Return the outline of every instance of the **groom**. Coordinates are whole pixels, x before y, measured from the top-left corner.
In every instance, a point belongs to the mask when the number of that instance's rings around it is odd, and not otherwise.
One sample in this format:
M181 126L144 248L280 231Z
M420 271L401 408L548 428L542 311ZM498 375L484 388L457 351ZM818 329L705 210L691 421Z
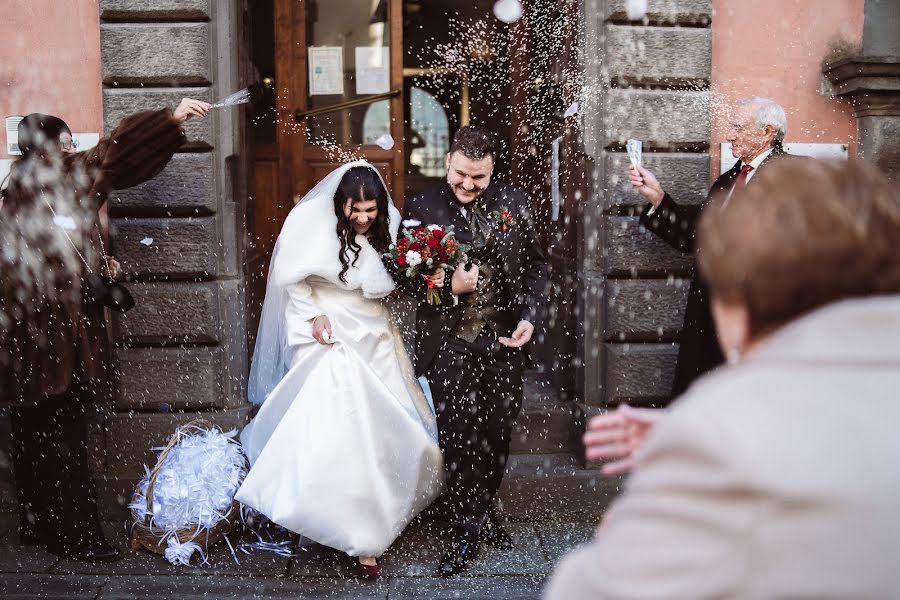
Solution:
M496 150L491 132L477 126L466 126L457 132L446 159L447 181L407 201L404 220L417 220L423 225L453 226L458 240L472 247L467 255L468 265L460 265L446 282L442 269L433 278L441 287L442 304L433 307L426 302L426 281L397 274L398 285L417 301L416 376L425 375L431 387L446 470L453 532L452 546L440 563L440 575L449 576L463 571L478 554L480 540L500 549L512 548L511 539L494 519L492 504L502 479L509 451L511 429L521 407L527 343L543 328L549 285L545 257L532 221L528 196L524 191L492 179Z

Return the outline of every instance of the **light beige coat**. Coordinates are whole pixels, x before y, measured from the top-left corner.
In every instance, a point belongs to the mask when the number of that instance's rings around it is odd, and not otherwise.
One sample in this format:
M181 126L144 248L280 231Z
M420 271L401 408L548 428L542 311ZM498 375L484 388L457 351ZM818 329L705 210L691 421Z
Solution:
M900 599L900 295L835 303L806 316L777 331L738 365L723 368L698 381L671 409L671 413L650 437L624 492L604 518L593 542L567 556L557 568L544 594L550 600L642 598L692 599L701 598L807 598Z

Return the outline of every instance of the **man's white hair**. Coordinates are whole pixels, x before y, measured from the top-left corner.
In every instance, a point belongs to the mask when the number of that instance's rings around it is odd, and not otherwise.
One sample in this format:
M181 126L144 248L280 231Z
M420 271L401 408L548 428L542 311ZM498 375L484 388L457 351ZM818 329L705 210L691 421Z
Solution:
M752 106L756 126L759 130L767 125L771 125L775 130L775 142L783 142L787 130L786 113L782 106L770 99L761 97L754 96L740 101L739 106Z

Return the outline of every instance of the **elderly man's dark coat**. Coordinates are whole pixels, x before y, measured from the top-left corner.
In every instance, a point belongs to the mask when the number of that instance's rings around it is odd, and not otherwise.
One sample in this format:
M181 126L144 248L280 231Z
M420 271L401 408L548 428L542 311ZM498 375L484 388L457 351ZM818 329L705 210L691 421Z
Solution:
M701 277L695 260L689 291L676 367L672 395L673 399L682 394L699 376L723 363L724 357L719 347L710 306L709 290ZM679 205L667 193L656 211L649 215L652 204L646 206L640 221L643 226L660 237L675 249L685 253L695 253L696 227L702 210L709 202L718 197L724 198L732 189L741 169L741 161L737 161L732 168L724 173L713 183L704 202L698 205ZM779 144L759 166L761 170L765 165L786 155Z

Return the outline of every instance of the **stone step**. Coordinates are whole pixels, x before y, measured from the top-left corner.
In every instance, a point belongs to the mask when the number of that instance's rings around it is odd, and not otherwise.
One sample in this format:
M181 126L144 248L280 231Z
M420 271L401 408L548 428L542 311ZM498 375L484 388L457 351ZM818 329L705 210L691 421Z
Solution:
M619 491L623 478L605 478L595 469L586 469L582 467L580 459L573 453L514 455L510 457L505 477L498 496L498 507L503 516L512 520L565 521L598 521L606 508Z
M526 399L522 410L513 428L510 449L511 454L539 454L569 452L575 450L573 435L573 405L568 402L558 402L550 400L540 400Z

